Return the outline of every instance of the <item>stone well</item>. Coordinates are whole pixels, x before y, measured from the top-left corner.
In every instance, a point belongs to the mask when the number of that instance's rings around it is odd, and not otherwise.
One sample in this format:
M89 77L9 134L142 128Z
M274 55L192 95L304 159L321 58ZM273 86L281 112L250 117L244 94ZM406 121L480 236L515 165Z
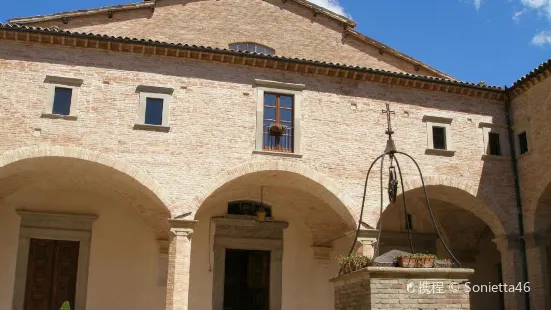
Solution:
M335 310L371 310L394 309L437 310L441 309L452 310L461 310L470 309L469 293L465 291L465 284L474 273L474 269L444 268L408 268L386 267L370 267L358 271L333 278L329 280L334 284Z

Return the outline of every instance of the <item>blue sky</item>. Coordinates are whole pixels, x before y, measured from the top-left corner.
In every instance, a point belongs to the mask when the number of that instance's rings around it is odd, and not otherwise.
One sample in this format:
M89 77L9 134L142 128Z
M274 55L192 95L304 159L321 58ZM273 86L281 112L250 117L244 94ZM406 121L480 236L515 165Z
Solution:
M357 29L363 33L404 53L462 80L473 82L484 81L492 85L509 85L547 59L551 58L551 0L357 0L309 0L336 12L350 17L358 23ZM50 1L36 0L22 0L18 1L5 1L0 12L0 22L15 17L47 14L64 11L136 2L138 0L81 0L77 1L61 0Z

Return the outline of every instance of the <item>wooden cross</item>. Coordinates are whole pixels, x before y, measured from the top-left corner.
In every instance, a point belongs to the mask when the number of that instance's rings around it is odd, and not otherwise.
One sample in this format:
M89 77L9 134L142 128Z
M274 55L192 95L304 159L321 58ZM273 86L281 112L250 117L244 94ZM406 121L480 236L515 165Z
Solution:
M389 135L389 139L392 139L392 134L394 134L394 131L392 130L391 121L391 114L395 114L395 111L391 111L390 108L389 104L387 102L386 106L386 110L382 110L382 114L383 113L387 114L387 129L385 133L388 135Z

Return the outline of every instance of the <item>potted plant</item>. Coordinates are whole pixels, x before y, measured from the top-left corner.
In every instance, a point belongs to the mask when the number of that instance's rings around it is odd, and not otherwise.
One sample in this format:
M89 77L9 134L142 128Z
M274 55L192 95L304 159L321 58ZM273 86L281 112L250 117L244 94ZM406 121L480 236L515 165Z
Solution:
M434 262L434 267L437 268L451 268L453 264L450 259L435 259Z
M71 310L71 309L69 301L65 301L62 305L60 309L61 310Z
M411 254L400 256L398 258L398 263L400 267L407 268L434 268L434 261L436 256L432 254L418 253L416 254Z
M276 123L272 123L269 127L268 132L270 135L275 136L282 136L287 128L285 125L280 124Z
M348 256L342 256L337 258L337 260L341 266L341 270L342 274L346 274L366 268L372 265L372 261L370 258L355 253Z

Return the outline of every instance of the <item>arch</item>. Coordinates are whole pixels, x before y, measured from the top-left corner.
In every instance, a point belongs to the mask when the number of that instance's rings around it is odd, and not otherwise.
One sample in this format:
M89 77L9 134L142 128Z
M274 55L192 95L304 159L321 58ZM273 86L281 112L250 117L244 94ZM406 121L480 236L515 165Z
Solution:
M544 211L542 208L549 208L551 204L551 199L548 197L544 197L551 194L551 169L540 179L541 181L535 184L533 191L532 190L533 195L528 196L524 201L526 202L523 211L525 214L524 221L525 219L525 233L542 233L542 227L549 223L547 216L538 216L538 213Z
M78 159L99 164L116 170L132 178L152 193L158 198L171 214L181 212L176 206L176 201L172 199L169 193L165 190L150 176L136 167L130 164L103 153L97 151L93 151L77 147L71 147L49 146L41 146L25 147L4 152L0 157L0 169L10 164L24 160L43 157L61 157Z
M430 199L430 187L442 186L460 191L472 198L468 203L454 203L454 205L471 213L483 221L491 229L495 236L499 236L506 235L506 231L502 222L493 210L492 211L484 201L489 201L483 197L479 197L478 189L474 186L465 181L453 178L438 176L430 176L424 178L425 184L427 188L427 193ZM420 177L412 177L404 179L404 187L406 192L422 188L422 183Z
M245 175L258 172L277 171L295 173L308 179L319 185L329 192L329 193L341 203L331 205L335 212L340 215L344 222L353 229L356 226L357 216L353 210L351 201L347 196L343 194L339 186L328 177L303 164L285 161L259 161L257 162L252 162L240 165L219 174L203 187L192 200L190 204L190 211L195 214L205 200L213 194L218 189L229 182Z

